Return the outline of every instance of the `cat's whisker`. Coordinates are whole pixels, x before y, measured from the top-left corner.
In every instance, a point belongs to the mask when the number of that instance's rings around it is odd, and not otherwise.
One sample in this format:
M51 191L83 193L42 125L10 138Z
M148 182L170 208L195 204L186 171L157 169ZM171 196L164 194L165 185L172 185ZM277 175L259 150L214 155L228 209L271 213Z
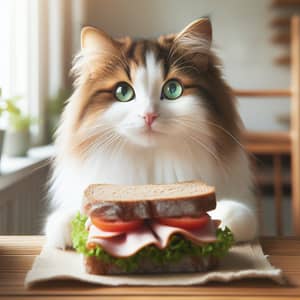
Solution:
M238 139L222 126L210 121L199 120L196 122L192 120L183 118L184 122L193 122L193 125L195 122L195 125L199 125L198 122L204 123L207 125L212 126L222 131L228 136L233 139L233 140L247 156L252 157L250 158L256 161L260 161L259 160L254 154L249 152L239 141Z
M117 137L118 136L111 132L107 135L105 136L100 139L100 137L93 143L87 143L87 145L83 148L82 152L92 152L100 148L103 148L107 146L111 143L112 143L115 137ZM84 142L83 140L83 144L87 141L85 140Z
M80 136L79 135L79 140L83 142L87 140L87 139L91 139L97 137L97 136L101 137L102 135L104 138L107 133L111 133L113 131L113 127L111 126L106 125L102 124L97 124L99 125L94 126L85 132L84 131L84 135Z
M99 146L108 148L109 147L113 144L120 139L120 136L116 135L117 134L112 134L111 136L102 143L99 144Z
M237 138L227 130L223 127L219 125L209 121L201 121L202 123L206 122L206 124L210 125L216 128L221 130L222 131L226 134L233 139L233 140L240 148L243 152L244 152L250 157L255 160L258 160L256 156L252 153L247 150L244 146L245 145L241 144Z
M212 155L216 162L218 166L222 169L224 173L223 175L228 176L229 173L223 162L219 157L213 150L209 148L209 146L204 143L196 137L191 135L188 137L191 137L195 143L199 144L202 148L203 148L211 155Z
M214 136L208 134L203 130L199 130L199 127L197 128L194 127L186 124L187 123L176 120L176 122L180 123L180 125L189 129L193 131L191 132L195 132L192 135L190 131L189 133L189 137L195 142L196 142L202 146L203 148L206 147L205 150L209 152L215 159L222 168L226 176L227 175L229 174L228 170L226 170L224 165L222 161L219 157L217 153L215 153L211 148L210 150L209 146L204 143L203 144L203 140L199 140L199 136L194 134L198 134L202 136L201 137L205 136L211 140L213 139L214 144L218 144L218 142L219 141L215 140Z
M200 132L196 130L191 126L190 126L185 123L181 123L180 125L185 127L191 130L188 134L189 134L189 136L193 138L195 141L195 137L198 141L200 141L198 136L194 134L200 134L201 136L203 135L202 132ZM211 138L212 137L206 134L207 137ZM215 153L214 155L215 159L217 155Z
M77 146L77 145L81 148L83 148L83 151L87 151L85 150L91 146L89 145L93 143L91 142L100 134L96 132L93 132L93 134L89 134L82 137L81 137L76 145L74 145L74 150ZM110 135L110 131L112 130L107 129L105 132L106 134L108 131L108 135ZM107 138L107 134L103 136ZM104 132L102 132L101 133L102 136ZM87 144L86 145L86 146L83 145Z
M85 134L82 138L82 140L85 140L89 138L93 138L98 136L101 137L101 136L105 137L107 133L109 133L113 130L110 128L106 128L108 129L102 130L100 131L95 129L90 131L91 132L87 132L87 134Z
M223 127L222 126L210 121L205 120L201 120L193 121L189 119L183 119L184 121L189 122L189 121L195 123L195 126L197 121L197 123L199 122L204 124L209 125L221 130L222 131L231 138L245 151L247 151L246 150L242 144L239 141L236 137Z
M180 120L176 120L177 123L181 125L180 126L186 127L193 130L198 133L207 137L211 139L216 139L214 135L209 133L206 129L206 128L201 127L197 126L198 127L192 126L195 124L191 122L189 125L187 120L184 121Z
M215 123L211 121L207 121L201 120L198 122L204 123L220 130L226 134L228 136L233 139L233 140L241 149L243 151L249 156L253 159L257 159L254 154L250 153L249 152L239 141L236 137L223 127L222 126Z
M212 150L206 145L198 138L195 135L189 134L189 138L190 138L195 142L201 146L209 153L210 153L217 162L220 162L220 160L216 153L215 154L213 150Z
M218 155L213 152L209 147L209 146L205 144L201 141L200 144L201 147L211 155L212 155L217 164L221 169L224 177L228 177L229 173L229 171L218 156ZM192 155L194 152L192 146L191 148L191 143L189 139L190 135L189 137L185 137L183 138L185 142L185 143L189 149ZM199 144L199 140L198 142L196 137L194 141L194 142L198 144Z
M94 127L89 130L86 131L88 132L85 132L83 137L82 138L83 140L86 139L90 137L96 136L100 134L102 135L103 134L109 131L111 131L111 128L107 128L99 130L99 127L97 128Z
M120 157L119 155L123 149L125 147L126 143L125 139L120 136L119 137L116 142L113 148L111 155L111 157Z

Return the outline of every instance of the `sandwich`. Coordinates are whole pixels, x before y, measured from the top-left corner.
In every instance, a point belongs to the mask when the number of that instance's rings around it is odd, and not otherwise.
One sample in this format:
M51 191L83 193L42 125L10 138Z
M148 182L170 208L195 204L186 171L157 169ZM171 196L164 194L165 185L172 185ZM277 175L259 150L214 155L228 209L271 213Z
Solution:
M84 193L82 212L77 214L72 223L72 235L73 247L84 256L84 266L87 273L100 275L129 274L204 272L217 266L220 258L226 254L234 241L231 231L227 228L218 228L221 223L217 220L212 220L207 212L216 208L215 188L198 181L191 181L172 184L142 185L129 185L95 184L88 186Z

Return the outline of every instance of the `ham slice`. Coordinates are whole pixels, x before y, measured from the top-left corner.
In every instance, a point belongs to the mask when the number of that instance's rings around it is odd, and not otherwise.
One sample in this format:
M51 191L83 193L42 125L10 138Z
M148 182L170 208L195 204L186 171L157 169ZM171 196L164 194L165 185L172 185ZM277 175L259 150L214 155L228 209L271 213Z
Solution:
M110 232L104 231L92 224L91 226L90 224L89 234L91 237L98 238L109 238L122 235L125 232Z
M100 236L98 231L92 228L96 227L91 224L88 239L87 247L92 247L96 244L100 245L106 252L115 257L128 257L133 255L145 247L152 244L161 249L166 248L172 235L176 234L180 234L187 239L192 241L197 244L202 244L216 241L216 229L214 221L210 220L210 222L202 228L197 230L189 230L163 225L155 221L147 225L144 225L140 228L131 232L108 236Z
M154 221L151 226L153 231L158 238L160 242L159 248L166 248L172 235L176 234L180 234L187 239L192 241L196 244L200 244L212 242L216 242L216 230L214 222L211 219L205 226L200 229L192 230L188 230L176 227L169 226L160 224Z
M102 238L94 237L89 234L88 241L88 247L92 247L96 244L100 245L104 250L113 256L118 257L128 257L133 255L141 249L151 244L157 244L157 239L154 235L151 230L148 226L145 225L140 228L131 232L121 235L110 238Z

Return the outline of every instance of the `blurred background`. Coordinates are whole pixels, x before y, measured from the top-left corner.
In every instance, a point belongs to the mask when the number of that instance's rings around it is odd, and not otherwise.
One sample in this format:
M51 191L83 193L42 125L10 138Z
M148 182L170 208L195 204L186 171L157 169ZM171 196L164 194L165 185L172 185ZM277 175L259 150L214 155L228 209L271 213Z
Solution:
M133 37L153 38L163 34L177 32L184 28L188 23L202 16L210 16L213 26L214 47L224 64L224 77L236 92L239 100L238 106L247 130L251 135L249 146L257 180L262 223L260 232L265 235L292 234L291 209L291 187L290 148L286 133L290 130L290 111L289 90L291 79L291 66L290 47L291 43L290 26L291 16L300 12L300 1L294 0L279 1L267 0L209 0L163 0L0 0L0 86L1 90L0 111L0 145L3 136L3 153L1 161L0 190L0 234L21 234L38 233L41 227L45 205L45 186L49 168L48 159L53 153L53 133L58 123L65 101L72 92L72 81L69 75L72 59L80 48L80 30L85 24L101 28L114 37L129 35ZM271 140L281 144L282 148L274 154L274 147L262 148L258 144L266 138L265 132L271 133ZM264 93L257 93L254 98L250 91L261 91L276 90L275 97L264 98ZM18 221L13 225L11 219Z

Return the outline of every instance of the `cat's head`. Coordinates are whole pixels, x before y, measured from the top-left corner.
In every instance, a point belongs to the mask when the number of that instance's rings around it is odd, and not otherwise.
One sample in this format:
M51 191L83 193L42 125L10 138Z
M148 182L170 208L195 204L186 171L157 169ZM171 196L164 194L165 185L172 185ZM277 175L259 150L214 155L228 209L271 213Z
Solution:
M83 28L81 36L82 50L75 61L73 72L76 76L75 85L76 89L68 104L64 114L62 138L79 155L84 156L99 149L129 143L138 147L179 147L182 143L196 146L212 155L216 155L220 152L224 153L234 145L234 138L238 136L238 119L231 92L222 79L218 60L211 50L212 30L209 19L203 18L192 23L179 33L160 37L156 40L134 40L130 38L114 39L102 31L91 27Z

